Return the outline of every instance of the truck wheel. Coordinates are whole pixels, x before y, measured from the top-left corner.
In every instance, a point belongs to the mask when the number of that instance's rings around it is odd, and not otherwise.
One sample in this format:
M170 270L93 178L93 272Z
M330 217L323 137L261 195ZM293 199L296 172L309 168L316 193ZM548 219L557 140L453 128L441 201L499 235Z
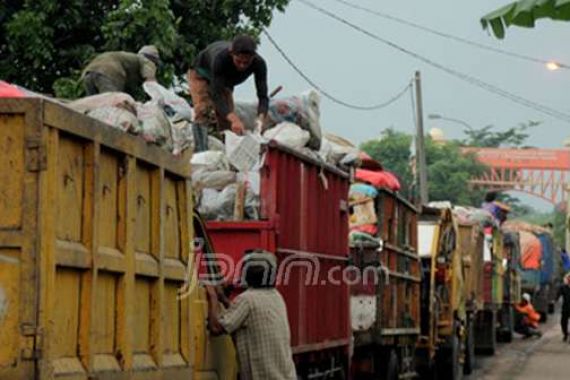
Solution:
M468 375L472 373L475 363L475 353L474 332L473 321L470 321L468 326L466 343L465 356L463 371L464 374Z
M440 356L438 359L437 373L438 379L449 380L461 380L463 376L463 366L460 362L461 346L458 335L455 335L450 338L450 346L446 349L440 351Z

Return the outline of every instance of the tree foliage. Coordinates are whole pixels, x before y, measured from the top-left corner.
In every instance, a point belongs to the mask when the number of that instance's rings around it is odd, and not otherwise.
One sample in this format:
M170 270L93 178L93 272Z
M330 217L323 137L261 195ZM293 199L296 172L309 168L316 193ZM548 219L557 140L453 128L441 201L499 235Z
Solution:
M165 64L161 71L163 81L168 84L183 76L197 52L209 43L219 39L230 38L237 33L246 31L257 35L262 28L270 24L274 10L283 11L290 0L58 0L7 0L0 3L0 78L26 87L39 92L73 96L80 89L76 82L84 65L98 52L113 50L137 51L143 45L154 44L159 47Z
M438 143L426 138L426 157L428 169L428 181L430 200L435 201L447 200L457 204L479 206L483 198L484 192L471 189L468 182L471 177L483 174L485 166L476 161L473 156L461 154L459 142ZM381 162L386 169L395 173L402 183L402 192L409 197L413 182L413 177L411 166L412 155L410 149L413 137L407 133L386 129L380 139L367 141L361 145L361 149L375 159Z
M493 148L504 147L521 147L529 137L528 130L541 124L540 122L534 121L529 121L525 123L520 123L517 127L512 127L504 131L494 131L494 126L490 125L479 129L465 129L464 132L467 138L461 142L464 146L475 147Z

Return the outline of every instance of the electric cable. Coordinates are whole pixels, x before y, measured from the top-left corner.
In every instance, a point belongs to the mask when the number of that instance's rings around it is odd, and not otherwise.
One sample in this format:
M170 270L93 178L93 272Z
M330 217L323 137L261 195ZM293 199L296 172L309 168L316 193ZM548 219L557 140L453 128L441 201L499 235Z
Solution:
M555 63L559 68L570 69L570 65L559 61L551 61L503 49L498 48L461 37L442 32L435 29L382 12L377 11L366 7L343 0L333 0L351 8L363 11L370 14L405 25L448 39L480 49L531 62L545 65Z
M413 57L437 69L468 83L505 98L513 102L563 121L570 123L570 114L565 113L522 97L483 81L477 78L448 67L401 46L396 43L375 34L307 0L298 0L298 1L315 10L339 22L348 26L353 29L397 50L405 54Z
M325 97L335 103L351 109L363 111L373 111L385 108L400 99L411 87L411 79L404 88L391 98L379 104L373 105L366 105L366 106L349 103L342 100L337 97L332 95L321 87L299 68L278 44L265 28L263 31L268 40L290 66L308 83L318 91Z

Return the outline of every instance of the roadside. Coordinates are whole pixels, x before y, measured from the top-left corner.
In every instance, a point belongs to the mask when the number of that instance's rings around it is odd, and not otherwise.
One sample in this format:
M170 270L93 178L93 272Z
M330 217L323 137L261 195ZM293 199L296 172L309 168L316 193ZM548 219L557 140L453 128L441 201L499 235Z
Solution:
M494 357L477 357L476 370L465 379L500 380L546 380L565 379L570 377L570 344L562 342L559 324L560 314L549 315L548 322L540 326L544 336L540 339L533 338L524 340L516 334L511 344L500 344Z

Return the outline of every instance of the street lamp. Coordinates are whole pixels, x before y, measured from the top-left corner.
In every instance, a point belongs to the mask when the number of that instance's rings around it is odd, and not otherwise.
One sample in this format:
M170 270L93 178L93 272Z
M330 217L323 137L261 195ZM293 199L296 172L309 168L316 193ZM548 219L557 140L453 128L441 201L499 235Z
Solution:
M453 118L445 117L439 114L429 114L427 119L434 120L441 120L458 123L464 126L469 130L473 130L474 129L471 125L466 122L462 120Z

